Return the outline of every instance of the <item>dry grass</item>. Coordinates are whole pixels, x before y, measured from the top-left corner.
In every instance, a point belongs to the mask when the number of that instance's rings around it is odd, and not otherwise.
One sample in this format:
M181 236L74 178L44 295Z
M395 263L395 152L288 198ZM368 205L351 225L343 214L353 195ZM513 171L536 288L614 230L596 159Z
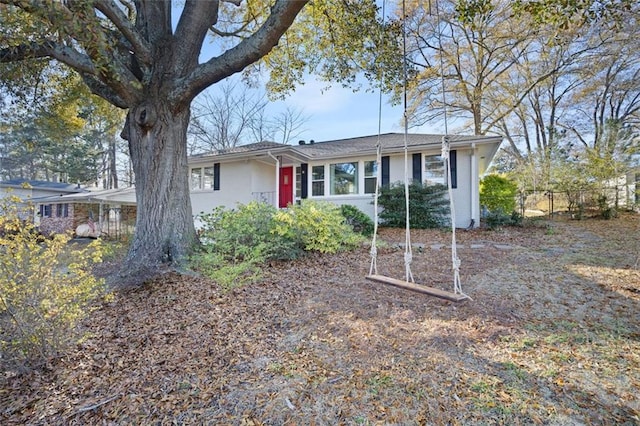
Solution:
M297 424L640 424L640 221L637 215L626 215L614 221L559 221L538 227L459 233L462 283L473 301L456 304L364 281L369 268L368 250L334 256L312 256L302 261L267 267L263 283L225 293L204 279L173 275L118 295L115 301L99 309L85 325L90 335L68 358L54 362L47 371L15 377L6 372L0 392L0 424L203 424L268 425ZM449 233L436 231L414 231L412 241L425 247L414 251L413 271L417 281L445 288L450 287ZM384 230L380 236L391 243L379 254L379 273L402 277L402 251L392 244L405 238L395 230Z

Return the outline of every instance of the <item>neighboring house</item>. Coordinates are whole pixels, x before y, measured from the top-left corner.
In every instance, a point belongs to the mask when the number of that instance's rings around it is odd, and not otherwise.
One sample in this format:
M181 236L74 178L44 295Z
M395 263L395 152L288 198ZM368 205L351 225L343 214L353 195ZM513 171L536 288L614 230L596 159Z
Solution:
M32 218L32 208L38 208L36 220L37 225L37 218L47 215L50 216L54 214L51 210L51 206L44 205L40 207L36 205L38 200L44 197L56 196L84 192L78 185L59 182L52 182L37 180L31 180L19 178L2 181L0 183L0 197L4 197L10 194L19 198L23 203L22 211L23 219ZM67 210L68 206L63 208Z
M40 231L46 235L71 231L77 232L78 236L90 237L107 236L113 238L119 238L132 234L136 217L136 201L135 188L129 188L89 191L81 193L44 197L35 200L40 217L39 224Z
M293 145L264 142L189 157L193 214L206 213L219 206L230 208L256 200L266 202L281 208L304 199L323 200L339 204L352 204L373 218L373 199L376 189L376 148L379 140L382 155L381 172L382 186L403 180L405 175L404 144L405 136L401 132L331 141ZM456 228L469 227L473 218L474 227L480 224L479 181L501 144L501 137L451 135L450 140L453 195L456 208ZM446 174L441 157L442 135L408 134L407 139L407 172L410 179L428 183L446 183Z

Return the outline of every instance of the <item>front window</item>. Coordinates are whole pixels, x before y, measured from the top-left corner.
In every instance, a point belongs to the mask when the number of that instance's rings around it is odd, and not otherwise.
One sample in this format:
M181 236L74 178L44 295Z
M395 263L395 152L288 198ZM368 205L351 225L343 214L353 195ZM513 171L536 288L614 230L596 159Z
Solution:
M190 174L190 186L191 190L210 190L214 189L214 169L213 165L208 167L204 167L192 168Z
M442 184L446 184L445 173L445 168L443 160L441 155L433 155L429 156L425 156L424 181L427 185Z
M302 196L302 168L298 165L295 169L296 176L295 183L295 197L299 200Z
M330 169L330 187L331 195L335 195L358 194L358 162L351 162L349 163L343 163L331 164Z
M312 196L324 196L324 188L325 170L325 166L312 166Z
M377 176L377 161L364 161L364 178L365 194L372 194L376 193L377 187L377 182L376 184Z
M202 172L202 168L195 168L191 169L191 179L190 177L191 185L191 190L197 190L201 189Z
M210 167L204 167L203 170L203 188L201 189L213 189L214 185L214 167L212 166Z

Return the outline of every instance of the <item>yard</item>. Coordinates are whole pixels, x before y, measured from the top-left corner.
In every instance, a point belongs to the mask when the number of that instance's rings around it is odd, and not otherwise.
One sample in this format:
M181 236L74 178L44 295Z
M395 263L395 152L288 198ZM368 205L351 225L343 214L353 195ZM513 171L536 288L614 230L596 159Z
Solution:
M194 276L171 274L158 281L119 294L94 312L84 326L89 336L67 358L51 363L46 371L0 377L0 424L233 424L237 425L370 424L640 424L640 217L628 214L611 221L596 220L539 222L537 226L499 230L458 232L462 285L473 300L457 304L365 281L369 268L369 250L331 256L317 255L292 263L272 264L265 268L263 282L223 293L209 281ZM414 231L411 240L424 246L414 251L413 271L416 281L451 289L449 232ZM402 232L384 229L380 236L391 243L379 253L379 273L402 278L404 253L392 243L405 240Z

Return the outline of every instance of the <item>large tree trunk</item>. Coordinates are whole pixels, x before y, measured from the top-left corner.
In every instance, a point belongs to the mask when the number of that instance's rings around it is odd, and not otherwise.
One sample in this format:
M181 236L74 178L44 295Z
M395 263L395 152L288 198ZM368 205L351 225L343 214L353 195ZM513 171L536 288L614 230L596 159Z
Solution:
M137 215L135 231L123 269L119 278L127 283L138 283L158 273L160 264L178 264L185 260L197 241L193 219L189 192L188 177L186 133L190 115L190 109L177 112L172 111L164 101L149 101L129 110L123 134L128 137L135 180L137 204Z

